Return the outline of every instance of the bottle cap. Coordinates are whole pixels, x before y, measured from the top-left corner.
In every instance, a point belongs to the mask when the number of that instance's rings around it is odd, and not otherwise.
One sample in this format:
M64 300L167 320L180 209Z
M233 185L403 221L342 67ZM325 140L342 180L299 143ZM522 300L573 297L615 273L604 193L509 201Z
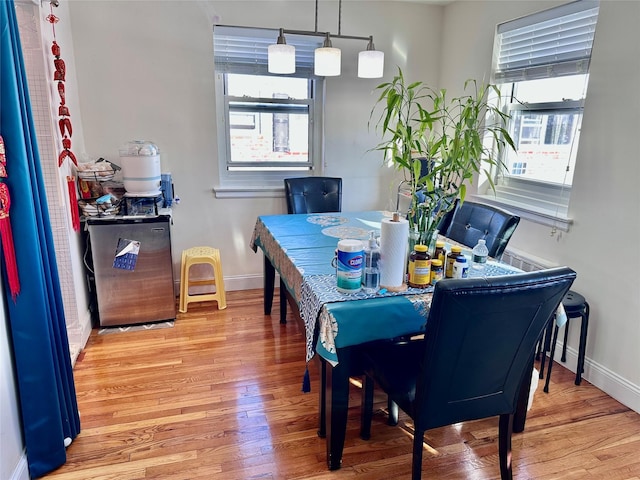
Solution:
M436 247L443 248L445 247L445 242L443 241L438 240L437 242L436 240Z
M437 259L433 259L431 262L431 264L433 267L437 267L442 266L442 261Z
M414 248L416 252L427 252L428 249L426 245L420 244L416 244Z
M451 252L454 253L461 253L462 249L462 247L461 246L453 245L451 248Z
M372 248L377 247L377 242L375 238L375 232L373 231L370 232L369 241L369 247Z
M455 262L466 263L466 261L467 261L465 256L462 255L457 257L456 258Z

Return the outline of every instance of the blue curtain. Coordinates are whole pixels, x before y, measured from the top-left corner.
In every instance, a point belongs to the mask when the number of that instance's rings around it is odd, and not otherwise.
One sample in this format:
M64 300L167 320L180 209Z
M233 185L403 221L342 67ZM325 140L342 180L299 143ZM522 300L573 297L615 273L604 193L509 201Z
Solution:
M66 462L65 439L72 440L79 434L80 425L61 294L49 217L34 127L14 5L12 0L0 0L0 69L2 76L0 83L0 131L5 143L8 178L4 178L11 195L10 217L21 289L14 302L11 297L4 267L4 296L8 312L9 330L11 334L26 453L31 477L36 479Z

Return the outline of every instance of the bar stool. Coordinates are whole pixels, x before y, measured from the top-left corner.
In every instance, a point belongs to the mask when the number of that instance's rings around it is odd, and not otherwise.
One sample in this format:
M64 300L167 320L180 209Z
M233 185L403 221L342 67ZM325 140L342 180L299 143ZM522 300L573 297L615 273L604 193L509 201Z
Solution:
M567 318L565 326L563 350L562 349L561 361L566 363L566 353L569 327L571 318L581 318L582 321L581 326L575 384L580 386L584 369L586 342L588 327L590 308L588 303L584 297L578 293L570 290L564 297L562 302ZM544 388L544 392L548 394L552 367L559 328L556 324L553 334L551 345L549 365Z
M220 255L219 250L214 248L203 246L189 248L182 252L181 267L180 298L179 312L186 313L189 303L209 301L217 301L219 310L226 309L226 300ZM213 270L213 277L202 279L189 279L189 273L190 267L203 264L207 264L211 266ZM203 285L211 285L215 286L215 292L211 293L189 295L189 289L192 286L201 286Z

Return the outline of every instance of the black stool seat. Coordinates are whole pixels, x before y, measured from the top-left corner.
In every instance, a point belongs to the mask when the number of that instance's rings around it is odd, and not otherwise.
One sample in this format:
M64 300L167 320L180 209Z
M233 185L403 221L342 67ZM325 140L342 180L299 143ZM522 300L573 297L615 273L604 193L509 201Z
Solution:
M562 303L566 313L577 313L581 314L585 307L587 302L584 297L580 294L576 292L570 290L563 298Z
M570 320L573 318L582 318L576 373L575 385L580 385L584 368L585 355L589 316L589 305L584 296L570 289L563 298L562 302L567 318L564 335L564 341L561 359L562 362L566 362L566 353ZM556 324L553 333L553 337L550 344L550 357L548 370L544 388L544 392L548 392L549 384L559 328ZM552 319L546 332L547 337L551 332L551 328L553 328L554 321ZM549 344L545 342L546 351L548 350ZM540 375L543 376L543 367L542 365ZM542 362L544 360L544 351L543 356Z

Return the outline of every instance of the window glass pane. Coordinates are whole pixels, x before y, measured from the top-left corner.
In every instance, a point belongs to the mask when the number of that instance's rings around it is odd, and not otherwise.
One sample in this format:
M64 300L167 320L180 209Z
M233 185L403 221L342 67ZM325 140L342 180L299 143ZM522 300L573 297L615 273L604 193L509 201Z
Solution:
M582 119L582 112L572 110L540 111L511 111L510 132L518 151L507 150L506 162L508 175L534 180L571 185L577 151L579 130Z
M571 76L558 77L535 80L523 81L515 83L514 93L517 101L527 103L556 102L567 100L579 100L585 98L588 79L588 75L575 75Z
M304 78L287 77L252 75L235 74L227 74L227 95L240 97L245 96L257 98L276 98L309 99L309 88L308 79Z
M230 112L230 129L231 163L238 162L256 162L280 162L306 164L309 160L309 117L308 108L305 113L298 114L256 111Z

